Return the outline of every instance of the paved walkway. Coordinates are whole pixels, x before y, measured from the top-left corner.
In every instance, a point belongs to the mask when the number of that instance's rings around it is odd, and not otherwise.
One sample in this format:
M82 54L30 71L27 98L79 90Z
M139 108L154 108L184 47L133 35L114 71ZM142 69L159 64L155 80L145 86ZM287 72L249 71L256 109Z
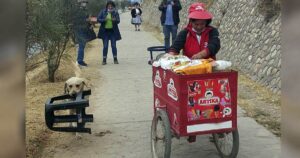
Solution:
M81 140L65 140L65 144L51 149L51 157L64 158L151 158L150 141L150 130L153 113L152 109L153 99L153 94L151 78L151 68L147 63L149 55L146 50L147 47L161 44L151 33L143 30L139 32L134 31L134 27L130 23L130 13L128 12L121 15L121 20L120 29L123 39L117 43L119 60L120 64L115 66L111 57L111 50L109 50L108 64L104 66L101 65L101 42L98 40L93 41L88 50L86 58L89 65L84 71L88 71L93 84L92 95L90 98L91 111L94 115L94 123L90 124L93 134L85 134ZM238 125L240 136L240 148L238 158L275 158L279 157L280 151L280 140L251 118L243 116L243 111L239 110ZM209 142L208 135L198 136L196 143L188 143L185 138L177 139L172 139L172 158L194 158L198 157L215 158L219 157L216 149L213 143ZM48 158L48 154L43 156Z

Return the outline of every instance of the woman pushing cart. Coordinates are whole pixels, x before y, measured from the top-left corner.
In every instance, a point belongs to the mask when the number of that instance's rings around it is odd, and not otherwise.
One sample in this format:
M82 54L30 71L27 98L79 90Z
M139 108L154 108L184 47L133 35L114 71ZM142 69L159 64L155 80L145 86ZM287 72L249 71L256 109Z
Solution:
M239 147L239 138L237 126L237 72L232 70L217 72L213 72L210 63L207 69L202 65L196 68L201 68L207 72L203 74L191 73L192 72L203 72L198 70L175 71L171 71L162 65L156 66L153 64L152 78L154 86L154 115L151 128L151 149L153 158L171 158L171 144L172 138L188 137L188 142L196 142L196 135L208 134L212 134L215 145L222 158L234 158L237 156ZM180 32L172 46L166 51L171 55L175 55L179 54L180 50L183 50L183 55L191 59L210 59L207 61L216 60L215 56L220 48L219 34L217 29L209 25L212 19L212 14L205 10L204 4L200 3L193 3L189 9L189 23L186 28ZM156 48L151 49L151 47L147 49L152 53ZM181 57L170 57L170 56L165 58L176 59Z

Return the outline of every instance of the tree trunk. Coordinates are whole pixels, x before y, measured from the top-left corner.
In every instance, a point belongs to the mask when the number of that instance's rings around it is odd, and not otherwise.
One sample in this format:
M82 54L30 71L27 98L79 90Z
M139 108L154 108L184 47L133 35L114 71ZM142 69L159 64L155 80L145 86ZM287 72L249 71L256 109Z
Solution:
M55 82L55 70L48 67L48 80L51 82Z
M65 40L57 42L54 43L54 46L50 47L49 53L48 54L48 58L47 62L48 66L48 80L51 82L55 82L55 73L56 71L59 67L61 59L63 54L66 49L66 46L68 42L68 38L65 38ZM67 37L69 37L69 34L68 34L64 36Z
M47 62L48 70L48 80L51 82L55 82L55 73L57 69L58 66L56 64L56 57L55 50L50 50L49 53Z

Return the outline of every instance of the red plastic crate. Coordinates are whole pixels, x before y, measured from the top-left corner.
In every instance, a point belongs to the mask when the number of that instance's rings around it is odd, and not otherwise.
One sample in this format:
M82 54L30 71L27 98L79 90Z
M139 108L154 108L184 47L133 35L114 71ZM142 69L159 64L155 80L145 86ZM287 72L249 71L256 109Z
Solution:
M167 112L172 130L177 136L186 136L211 133L232 131L237 129L237 72L233 70L225 72L217 72L208 74L190 75L179 75L171 71L165 70L159 67L153 67L154 98L154 113L159 108L166 110Z

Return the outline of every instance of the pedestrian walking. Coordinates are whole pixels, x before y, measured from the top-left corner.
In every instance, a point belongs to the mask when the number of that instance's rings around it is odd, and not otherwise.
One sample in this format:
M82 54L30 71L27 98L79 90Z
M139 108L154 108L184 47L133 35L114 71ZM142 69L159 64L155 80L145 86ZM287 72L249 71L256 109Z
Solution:
M140 7L140 5L137 1L135 4L134 2L134 7L131 11L131 15L132 17L131 21L132 23L135 27L135 31L140 31L140 26L142 22L142 17L141 19L142 11Z

